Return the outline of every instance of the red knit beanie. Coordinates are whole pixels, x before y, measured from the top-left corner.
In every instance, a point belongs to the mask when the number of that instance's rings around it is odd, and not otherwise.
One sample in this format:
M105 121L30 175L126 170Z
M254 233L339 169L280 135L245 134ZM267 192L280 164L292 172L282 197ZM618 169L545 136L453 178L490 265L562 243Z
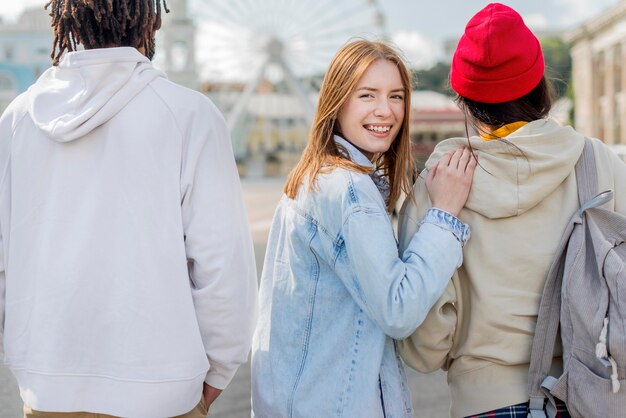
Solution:
M451 69L450 79L453 90L461 96L477 102L486 103L502 103L517 99L525 95L538 85L544 74L544 59L539 41L524 23L520 15L510 7L499 3L491 3L470 19L454 53Z

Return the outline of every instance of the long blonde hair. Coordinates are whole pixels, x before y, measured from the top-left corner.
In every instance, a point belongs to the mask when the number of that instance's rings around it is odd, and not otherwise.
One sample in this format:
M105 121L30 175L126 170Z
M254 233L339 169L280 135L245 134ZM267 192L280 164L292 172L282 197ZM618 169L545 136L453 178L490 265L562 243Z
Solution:
M284 191L289 198L294 199L300 187L308 176L307 187L312 188L318 173L339 167L361 173L370 173L372 169L353 162L338 147L332 137L336 132L336 122L338 113L356 87L359 80L372 63L381 59L388 60L397 66L404 88L404 97L405 115L399 132L388 150L376 157L375 168L388 178L390 187L389 194L386 204L388 211L392 211L402 192L409 194L413 167L410 149L409 129L411 86L411 76L400 54L387 43L362 40L349 43L341 48L334 57L324 78L308 143L299 162L288 176Z

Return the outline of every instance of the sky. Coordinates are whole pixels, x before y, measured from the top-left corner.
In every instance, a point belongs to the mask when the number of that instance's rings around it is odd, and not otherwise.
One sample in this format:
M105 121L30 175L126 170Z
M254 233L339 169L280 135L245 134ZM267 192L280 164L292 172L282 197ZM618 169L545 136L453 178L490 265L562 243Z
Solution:
M443 42L447 39L458 39L467 21L479 10L490 2L479 0L341 0L366 3L376 2L385 16L388 37L403 50L407 58L414 68L428 67L443 57ZM560 30L572 28L593 17L622 0L509 0L505 3L517 10L522 16L529 27L535 32ZM46 0L0 0L0 15L7 21L15 19L25 6L45 5Z
M478 11L491 2L478 0L378 0L381 7L386 12L387 28L393 41L403 49L409 60L419 67L420 63L415 61L420 59L430 64L440 58L443 51L443 41L447 39L458 39L462 33L467 21ZM535 32L571 29L618 3L621 0L509 0L504 2L519 12L528 26Z

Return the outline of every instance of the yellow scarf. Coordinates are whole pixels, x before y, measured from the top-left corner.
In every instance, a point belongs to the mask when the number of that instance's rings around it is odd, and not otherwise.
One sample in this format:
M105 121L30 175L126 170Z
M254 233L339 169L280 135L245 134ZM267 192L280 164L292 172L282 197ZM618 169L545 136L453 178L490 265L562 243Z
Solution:
M528 123L529 122L523 121L517 121L519 122L514 122L503 126L499 128L484 136L481 136L482 139L486 141L503 138L509 135Z

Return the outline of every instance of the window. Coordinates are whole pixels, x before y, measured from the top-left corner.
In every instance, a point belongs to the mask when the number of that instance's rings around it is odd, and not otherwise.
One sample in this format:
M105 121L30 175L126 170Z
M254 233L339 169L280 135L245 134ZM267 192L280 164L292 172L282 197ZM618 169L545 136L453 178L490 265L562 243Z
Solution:
M9 91L16 92L17 88L17 84L14 78L11 74L4 72L0 71L0 93L5 93L3 92Z
M17 96L18 92L17 88L17 84L14 78L11 74L4 72L0 71L0 112L2 112L11 101Z
M4 60L9 61L13 61L15 57L15 53L14 46L9 44L5 44L3 47L4 51Z

